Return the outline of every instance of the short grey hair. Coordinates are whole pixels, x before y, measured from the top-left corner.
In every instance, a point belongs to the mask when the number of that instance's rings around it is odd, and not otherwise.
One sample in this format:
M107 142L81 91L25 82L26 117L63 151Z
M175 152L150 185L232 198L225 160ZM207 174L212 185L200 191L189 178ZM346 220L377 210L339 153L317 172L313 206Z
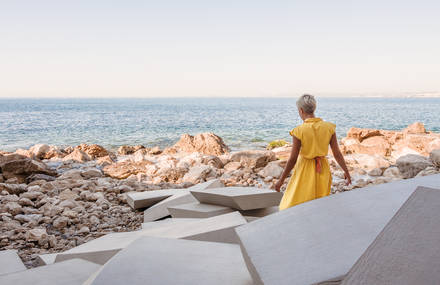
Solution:
M313 114L316 108L316 101L313 95L305 94L300 97L299 98L296 103L297 107L303 110L304 112L309 114Z

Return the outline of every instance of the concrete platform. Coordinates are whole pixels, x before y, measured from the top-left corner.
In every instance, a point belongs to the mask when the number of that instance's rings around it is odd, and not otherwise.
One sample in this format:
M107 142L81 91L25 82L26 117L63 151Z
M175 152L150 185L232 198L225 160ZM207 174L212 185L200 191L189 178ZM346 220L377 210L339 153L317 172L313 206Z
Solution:
M234 209L228 207L210 204L206 204L197 202L195 203L191 203L168 207L168 210L173 218L207 218L224 214L229 213L235 211Z
M259 209L252 210L240 211L243 216L252 217L263 217L279 212L279 205L275 206Z
M55 262L59 262L75 258L79 258L99 264L104 264L122 249L126 247L141 236L150 236L189 239L207 241L238 243L238 238L233 228L244 224L247 222L238 211L231 213L210 218L197 220L191 222L167 223L147 229L138 231L118 233L111 233L68 250L57 254Z
M187 192L182 192L184 193L179 193L169 197L163 200L152 206L144 211L144 222L151 222L170 215L168 207L175 206L183 204L198 202L191 193Z
M265 189L254 187L225 187L221 188L209 189L203 191L193 190L191 192L198 201L202 203L220 205L239 210L250 210L270 207L279 205L283 194L269 189Z
M141 231L136 231L132 232L111 233L78 246L61 253L58 253L55 260L56 263L67 260L76 258L80 258L97 264L103 264L107 261L123 248L127 246L132 242L141 236Z
M21 259L17 253L17 250L2 250L4 251L0 251L0 275L16 272L25 270L27 269L23 263Z
M38 267L32 269L4 275L0 275L0 284L5 285L57 285L61 284L66 285L76 285L81 284L89 278L89 276L98 270L100 266L94 263L79 259L73 259L68 261L57 263L50 265Z
M37 261L39 266L49 265L55 263L55 258L56 260L57 253L54 253L50 254L41 254L37 256Z
M142 228L143 230L150 229L155 229L163 227L174 226L181 224L187 224L196 221L200 220L196 218L168 218L166 219L152 222L142 223Z
M419 187L407 200L351 269L341 284L343 285L354 284L364 285L375 284L403 285L422 284L438 284L440 280L440 218L438 214L440 207L440 189L435 189L423 187Z
M133 192L127 193L127 202L133 209L137 209L146 208L151 206L167 198L176 194L183 193L189 193L189 191L201 191L215 187L224 187L223 183L219 179L216 179L201 183L188 188L182 189L171 189L157 190L141 192ZM145 221L150 221L149 219ZM163 216L158 218L165 217Z
M104 266L91 284L97 285L122 284L138 285L143 284L173 284L178 285L182 284L195 285L199 284L222 285L226 284L251 285L252 281L241 254L239 246L230 244L182 240L162 238L144 237L137 240L119 253Z
M440 186L440 175L427 176L368 187L337 194L307 202L254 221L246 225L236 228L245 260L256 284L311 284L334 278L346 274L401 206L419 185L436 188Z
M139 192L133 192L127 193L127 202L133 209L137 209L146 208L151 206L175 194L181 193L187 191L184 189L168 189L164 190L158 190Z
M142 231L141 236L148 236L172 238L186 239L204 241L231 243L238 243L238 239L234 229L236 227L247 223L246 219L238 212L234 212L203 219L187 224L182 224L167 228L162 228Z

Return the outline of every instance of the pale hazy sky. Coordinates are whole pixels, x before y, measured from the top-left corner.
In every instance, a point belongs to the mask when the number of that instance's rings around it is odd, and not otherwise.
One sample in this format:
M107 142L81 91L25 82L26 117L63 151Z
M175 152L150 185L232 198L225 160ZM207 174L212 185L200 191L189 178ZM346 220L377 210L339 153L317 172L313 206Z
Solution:
M0 97L142 97L181 96L270 96L297 95L305 92L334 95L413 92L440 92L440 1L410 0L326 1L260 1L220 0L216 1L160 0L152 1L68 0L0 0Z

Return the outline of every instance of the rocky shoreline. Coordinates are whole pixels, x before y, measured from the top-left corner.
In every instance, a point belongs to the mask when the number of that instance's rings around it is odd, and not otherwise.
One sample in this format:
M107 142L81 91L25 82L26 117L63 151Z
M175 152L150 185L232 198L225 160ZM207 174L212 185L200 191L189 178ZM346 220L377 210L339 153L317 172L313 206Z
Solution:
M1 215L0 238L0 249L18 249L21 257L28 267L38 266L37 255L64 251L110 232L132 231L140 229L144 212L132 210L127 204L126 193L135 191L139 192L151 190L184 188L213 179L219 179L227 186L254 186L264 188L272 188L283 170L291 148L289 144L269 150L246 150L231 153L221 138L210 132L193 136L184 133L175 145L162 150L157 147L149 148L142 146L121 146L116 153L97 145L82 144L74 147L61 148L47 145L36 145L27 150L19 149L13 153L0 151L0 211ZM409 178L440 173L440 134L428 132L421 123L415 123L400 131L390 131L352 128L339 143L353 178L353 185L345 186L342 172L330 154L329 159L333 176L332 193ZM282 189L288 184L287 178Z

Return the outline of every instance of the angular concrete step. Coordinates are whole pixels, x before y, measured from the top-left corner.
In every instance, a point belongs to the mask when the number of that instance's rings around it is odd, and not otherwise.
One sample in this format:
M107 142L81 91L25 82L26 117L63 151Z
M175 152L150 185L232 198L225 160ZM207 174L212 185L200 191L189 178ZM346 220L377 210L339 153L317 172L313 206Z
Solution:
M418 187L416 191L412 194L355 264L341 283L342 285L353 284L365 285L374 284L406 285L419 284L440 284L440 216L438 215L440 207L440 189L435 189L423 187Z
M279 205L265 208L250 210L240 211L243 216L254 217L263 217L279 212Z
M137 209L146 208L151 206L167 198L176 194L187 193L192 190L197 191L203 191L203 190L215 187L223 187L223 183L218 179L214 179L185 189L170 189L158 190L139 192L133 192L127 193L127 202L133 209Z
M173 218L207 218L219 215L229 213L235 211L234 209L228 207L210 204L206 204L197 202L196 203L192 203L173 206L168 207L168 210Z
M358 189L329 196L304 203L254 221L246 225L236 228L240 241L245 259L256 284L311 284L323 281L346 274L401 206L419 185L430 187L440 186L440 175L431 175Z
M155 227L148 229L138 231L118 233L111 233L68 250L57 254L55 262L58 262L75 258L81 258L99 264L104 264L118 252L140 237L145 236L165 237L209 241L234 243L238 243L237 235L234 230L235 227L245 224L246 221L239 212L235 212L206 219L198 219L192 222L188 222L175 224L171 223L162 227Z
M192 218L168 218L166 219L152 222L142 223L142 228L143 230L150 229L155 229L164 227L175 226L181 224L187 224L198 220L200 219Z
M192 203L197 201L191 193L187 192L182 192L184 193L179 193L169 197L163 200L152 206L144 211L144 222L150 222L170 215L168 207L175 206L183 204Z
M138 285L143 284L172 284L176 285L183 284L199 285L198 284L222 285L226 284L251 285L252 281L243 259L238 245L219 243L195 241L148 237L142 237L120 252L105 265L91 284L97 285L120 284Z
M81 284L88 279L90 275L99 270L100 266L94 263L79 259L70 260L45 266L38 267L31 269L10 274L0 275L0 284L5 285L57 285L61 284L66 285L76 285Z
M279 205L283 194L269 189L265 189L254 187L225 187L221 188L209 189L203 191L193 190L191 192L198 201L202 203L220 205L239 210L250 210L270 207Z
M39 266L49 265L55 263L55 258L56 260L57 253L54 253L50 254L41 254L37 256L37 262Z
M167 189L165 190L156 190L140 192L131 192L127 193L127 202L133 209L137 209L146 208L155 204L177 193L188 192L184 189Z
M0 275L26 270L26 268L21 259L17 253L17 250L3 250L5 251L0 251Z

